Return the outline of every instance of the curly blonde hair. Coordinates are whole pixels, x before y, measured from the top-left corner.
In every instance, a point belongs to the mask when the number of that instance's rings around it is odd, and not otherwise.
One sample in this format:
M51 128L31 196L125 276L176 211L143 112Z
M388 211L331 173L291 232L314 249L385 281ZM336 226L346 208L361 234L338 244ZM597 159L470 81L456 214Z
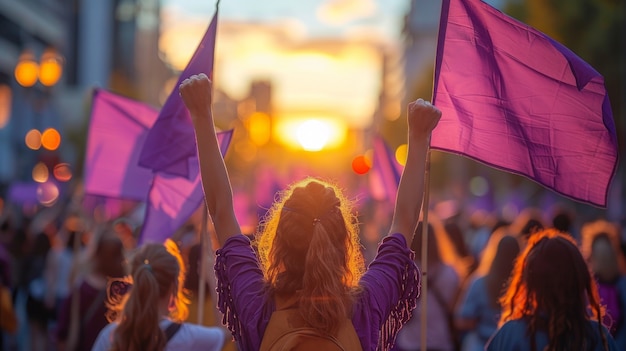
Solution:
M326 333L335 333L341 320L349 315L352 305L353 297L365 268L359 242L357 221L353 211L351 202L345 198L338 187L328 182L312 178L308 178L293 184L283 193L268 213L257 236L257 244L261 263L266 281L272 294L296 295L298 302L299 310L312 327Z

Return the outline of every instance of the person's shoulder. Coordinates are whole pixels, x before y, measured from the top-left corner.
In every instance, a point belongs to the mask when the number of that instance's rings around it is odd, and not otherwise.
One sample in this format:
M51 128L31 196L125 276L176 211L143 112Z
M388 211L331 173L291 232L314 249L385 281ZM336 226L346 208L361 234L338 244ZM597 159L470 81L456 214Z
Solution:
M471 290L483 289L486 287L485 282L485 277L484 275L480 275L478 276L474 276L471 280L469 284L468 289Z
M215 346L216 351L217 350L221 349L226 337L225 331L223 328L215 327L210 327L189 323L183 323L181 327L182 335L189 341L190 345L202 345L203 347L210 346ZM207 349L211 351L211 348Z
M488 351L511 350L522 341L526 339L526 322L522 319L506 321L496 332L488 342L486 349Z
M106 325L100 332L93 345L92 351L105 351L109 350L111 343L111 335L114 330L118 324L117 322L113 322Z
M595 320L590 320L591 327L595 334L596 332L596 337L598 337L602 338L603 337L598 335L598 331L601 328L604 338L606 338L608 349L610 351L617 351L621 349L617 346L617 344L614 338L612 337L607 328L603 325L599 329L599 322ZM598 344L601 345L601 343Z

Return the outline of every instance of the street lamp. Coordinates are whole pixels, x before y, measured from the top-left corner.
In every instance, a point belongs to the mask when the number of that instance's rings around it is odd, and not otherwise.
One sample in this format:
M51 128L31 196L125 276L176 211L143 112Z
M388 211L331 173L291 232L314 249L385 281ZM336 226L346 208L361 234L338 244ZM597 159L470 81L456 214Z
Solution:
M38 61L33 51L27 49L22 52L15 67L14 75L17 82L20 86L26 89L26 100L38 112L45 108L51 96L51 88L57 84L61 78L63 71L63 58L54 48L48 48L43 51ZM53 174L57 181L65 182L71 180L71 171L68 164L60 164L57 152L61 142L61 136L57 130L52 127L45 130L32 129L25 135L25 143L29 149L36 150L45 149L38 157L38 161L32 170L32 179L43 186L49 183L49 176ZM27 91L36 88L32 93ZM48 186L54 186L51 182ZM40 87L36 86L39 81Z
M28 88L32 87L39 81L43 86L50 87L55 85L59 80L62 74L63 59L54 48L48 48L43 53L39 62L37 62L35 55L32 50L27 49L23 51L18 60L14 73L17 82L23 87Z
M57 53L55 49L49 48L44 51L41 57L39 68L39 80L42 85L49 87L54 86L59 80L61 78L63 65L62 67L63 60L61 56Z
M20 85L27 88L35 85L38 79L39 66L35 58L34 53L30 50L23 51L18 60L14 73L16 80Z

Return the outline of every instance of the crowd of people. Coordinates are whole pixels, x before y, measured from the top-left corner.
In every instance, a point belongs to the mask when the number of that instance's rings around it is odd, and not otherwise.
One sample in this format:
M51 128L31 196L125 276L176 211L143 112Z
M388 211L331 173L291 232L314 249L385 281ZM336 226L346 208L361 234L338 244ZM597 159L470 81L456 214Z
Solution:
M460 213L446 218L429 215L427 247L422 248L423 224L421 214L426 159L430 134L442 115L436 107L420 99L408 105L408 154L388 228L380 234L375 254L364 251L362 228L371 224L358 216L339 186L313 177L301 180L282 191L253 236L243 234L235 215L229 175L219 149L211 109L211 81L204 75L195 75L182 82L179 90L195 126L205 201L214 226L214 253L204 253L199 240L199 228L188 226L163 244L151 243L138 246L132 233L140 232L122 220L101 224L70 210L49 215L45 210L34 216L16 215L8 202L2 202L0 237L0 287L10 295L3 299L0 350L116 351L159 350L382 350L413 351L422 349L421 330L425 328L427 350L452 351L497 350L626 350L626 264L619 225L601 219L581 224L572 212L546 213L528 210L512 221L487 217L471 223ZM422 325L421 286L427 281L426 307L427 325ZM201 280L203 255L210 257L205 276Z

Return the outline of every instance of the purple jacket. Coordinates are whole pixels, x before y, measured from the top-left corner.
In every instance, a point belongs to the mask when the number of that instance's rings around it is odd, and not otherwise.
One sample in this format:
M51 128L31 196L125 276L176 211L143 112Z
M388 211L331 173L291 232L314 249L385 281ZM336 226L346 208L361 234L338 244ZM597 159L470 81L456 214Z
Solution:
M393 234L383 240L379 247L377 256L359 282L362 291L357 297L353 311L352 321L364 351L372 350L388 350L393 344L398 331L409 318L416 305L420 284L419 271L413 260L414 254L407 246L404 237L399 234ZM266 286L258 260L250 244L250 240L242 234L227 240L223 248L217 251L215 268L219 298L218 307L224 315L223 321L232 333L242 351L258 350L271 315L275 309L274 301L266 295Z

